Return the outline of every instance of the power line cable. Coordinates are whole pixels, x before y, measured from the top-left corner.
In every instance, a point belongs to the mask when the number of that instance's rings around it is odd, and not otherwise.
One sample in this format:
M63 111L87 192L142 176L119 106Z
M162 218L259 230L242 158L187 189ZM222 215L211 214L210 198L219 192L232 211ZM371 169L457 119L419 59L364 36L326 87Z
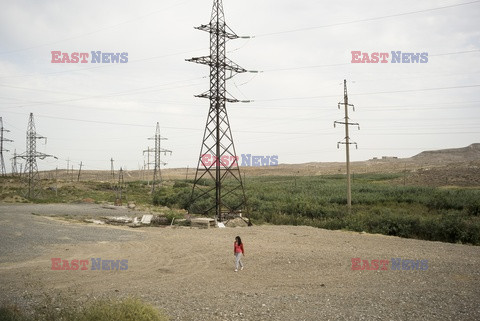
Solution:
M65 99L56 101L45 101L33 102L9 107L5 107L5 109L20 108L33 106L38 105L50 105L55 104L60 105L63 103L68 102L81 101L98 98L103 98L123 96L134 94L138 94L148 92L156 92L164 90L168 90L188 87L200 85L198 84L190 84L188 85L176 86L176 87L161 89L155 88L157 89L146 90L142 89L142 90L137 89L128 91L122 91L114 93L97 95L89 96L85 96L78 98ZM206 77L201 77L196 79L202 79Z
M362 19L355 20L344 22L329 24L320 26L312 27L301 28L276 32L265 33L249 37L252 38L256 38L270 36L307 31L318 29L328 28L333 27L359 23L366 22L375 21L397 17L417 14L429 12L446 9L462 6L468 5L475 4L480 2L480 0L463 3L426 9L413 11L382 16Z
M364 93L360 93L350 94L353 96L378 95L379 94L405 93L412 92L422 92L426 91L445 90L454 89L471 88L480 87L480 83L475 85L454 86L448 87L436 87L432 88L414 89L406 90L386 91L376 92ZM335 97L335 95L324 95L320 96L313 96L295 97L279 98L269 99L265 99L253 100L256 101L264 102L271 101L294 100L312 99L323 98Z
M80 38L94 34L126 24L142 19L157 13L165 11L191 1L192 0L187 0L177 3L171 6L167 6L161 9L154 11L152 11L146 14L130 19L121 22L113 25L102 27L92 31L74 36L51 42L25 48L8 51L0 52L0 55L3 55L25 51L46 46L54 45L60 43Z
M290 71L295 70L310 69L317 68L332 67L343 66L352 65L352 63L338 63L334 64L329 64L315 65L303 66L295 67L291 67L272 69L266 69L258 72L262 73L273 72ZM479 53L480 49L475 49L473 50L463 51L434 54L429 54L429 57L442 56L455 55L462 54L475 53Z
M41 73L35 73L23 75L13 76L0 76L0 79L9 78L20 78L36 76L41 75L55 75L59 74L68 73L79 72L89 70L112 67L118 67L118 64L100 64L100 65L82 68L71 69L51 72ZM205 50L203 48L201 49L192 50L186 51L178 52L170 54L150 57L134 60L129 60L128 64L136 63L150 60L155 59L164 58L173 56L184 55L188 53L192 53Z

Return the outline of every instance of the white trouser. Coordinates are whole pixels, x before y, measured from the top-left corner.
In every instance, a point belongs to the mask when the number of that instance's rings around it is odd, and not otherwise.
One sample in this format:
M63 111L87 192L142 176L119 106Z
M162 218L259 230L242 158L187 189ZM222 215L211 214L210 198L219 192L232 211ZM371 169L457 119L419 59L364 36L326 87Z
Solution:
M236 253L235 254L235 267L238 271L239 264L241 268L242 266L243 268L243 264L241 260L242 256L242 253L240 252Z

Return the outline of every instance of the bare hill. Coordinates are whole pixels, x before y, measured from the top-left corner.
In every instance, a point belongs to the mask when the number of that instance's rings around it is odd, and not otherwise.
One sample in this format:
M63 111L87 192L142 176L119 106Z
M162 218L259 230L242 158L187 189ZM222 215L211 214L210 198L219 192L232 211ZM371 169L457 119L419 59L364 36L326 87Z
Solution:
M442 163L463 162L468 162L473 161L480 160L480 143L475 143L466 147L460 148L437 150L429 151L425 151L418 154L412 157L413 160L419 160L423 161L427 160L430 162L434 163L438 162Z
M466 147L460 148L426 151L409 158L402 158L388 157L364 161L352 162L351 167L353 174L376 173L410 173L411 183L420 184L432 184L436 185L453 184L463 186L478 186L480 182L479 178L480 164L480 143L475 143ZM344 174L346 170L344 162L312 162L301 164L280 164L276 166L250 167L241 167L242 175L245 175L248 183L248 177L265 176L302 176ZM164 179L195 179L195 169L179 168L162 169L162 175ZM118 172L114 179L109 171L82 171L80 180L104 181L113 183L118 182ZM49 178L75 182L78 178L78 172L59 170L58 172L52 171L42 173L42 178ZM143 180L151 180L154 171L124 171L124 181Z

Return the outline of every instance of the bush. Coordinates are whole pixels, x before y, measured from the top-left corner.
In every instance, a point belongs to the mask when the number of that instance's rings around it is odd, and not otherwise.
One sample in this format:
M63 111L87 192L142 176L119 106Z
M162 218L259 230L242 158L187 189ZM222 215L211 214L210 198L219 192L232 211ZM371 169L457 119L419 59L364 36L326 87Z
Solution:
M179 208L187 208L190 198L191 194L191 190L188 188L177 189L173 189L165 187L161 187L154 195L152 201L153 205L158 206L166 206L172 208L174 207Z
M96 302L85 309L84 314L78 321L96 321L100 320L105 321L165 321L169 319L153 307L144 303L137 299L129 298L121 301L105 300Z
M5 307L0 307L0 321L26 321L26 319L20 312L16 306L3 306Z
M168 321L168 317L153 307L135 298L129 298L121 300L101 300L91 303L87 303L84 307L78 306L71 302L59 309L58 304L53 304L54 300L49 296L46 302L35 308L35 313L31 316L27 316L23 314L15 307L0 307L0 321Z
M470 204L466 206L466 212L468 215L475 216L480 216L480 200L476 199L475 201Z
M184 188L189 186L186 182L180 181L175 181L175 184L174 182L173 188Z

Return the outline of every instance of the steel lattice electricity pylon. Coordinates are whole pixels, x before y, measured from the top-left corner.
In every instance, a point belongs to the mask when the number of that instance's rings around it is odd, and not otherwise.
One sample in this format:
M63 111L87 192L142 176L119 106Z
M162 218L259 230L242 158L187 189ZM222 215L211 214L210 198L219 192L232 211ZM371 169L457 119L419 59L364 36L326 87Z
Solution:
M351 208L351 187L350 166L350 155L349 146L353 143L357 148L357 143L353 142L350 142L349 131L349 126L352 125L358 126L358 130L360 127L358 123L351 123L348 114L348 108L349 106L353 108L353 111L355 111L354 105L348 103L348 96L347 89L346 80L344 80L344 101L339 103L338 106L339 110L341 105L344 105L345 111L344 121L334 121L334 127L336 127L336 124L341 124L345 125L345 137L343 141L337 143L337 148L339 148L340 144L344 144L346 147L346 157L347 191L347 204L349 211Z
M37 187L39 177L37 163L37 158L42 159L49 157L55 157L53 158L58 159L57 157L38 152L37 153L36 146L36 141L39 139L44 139L46 143L46 137L41 136L37 135L34 122L33 113L30 113L30 116L27 130L26 139L26 152L15 157L25 159L24 173L23 177L25 181L27 186L25 194L26 198L35 198L39 192L36 187Z
M5 177L6 173L6 169L4 159L3 152L9 152L9 150L4 149L4 142L13 142L13 140L7 139L4 136L4 132L8 132L10 131L5 129L4 130L2 117L0 117L0 175Z
M17 176L15 175L19 174L17 164L17 160L16 155L17 157L16 150L14 150L14 155L11 159L12 163L12 176Z
M156 128L156 132L154 137L148 138L155 141L155 146L153 151L148 148L148 153L153 152L155 157L154 168L153 178L152 185L152 194L154 193L157 185L160 186L162 181L161 170L161 166L167 164L166 162L162 162L161 157L162 152L165 156L168 153L172 154L171 150L161 148L161 140L167 140L167 138L161 137L160 130L160 126L157 121Z
M210 90L195 97L207 98L211 101L194 182L190 204L190 211L205 214L209 214L215 211L216 219L222 222L224 213L233 214L241 213L241 209L246 209L246 198L237 158L226 108L226 102L234 103L239 101L228 95L226 88L226 81L238 73L243 73L248 71L226 58L226 41L239 38L225 23L223 5L221 0L214 0L210 24L195 28L210 33L210 56L188 59L188 61L210 66ZM214 186L205 182L210 179L215 182ZM200 206L195 206L197 201L202 202ZM208 199L208 203L204 200Z

